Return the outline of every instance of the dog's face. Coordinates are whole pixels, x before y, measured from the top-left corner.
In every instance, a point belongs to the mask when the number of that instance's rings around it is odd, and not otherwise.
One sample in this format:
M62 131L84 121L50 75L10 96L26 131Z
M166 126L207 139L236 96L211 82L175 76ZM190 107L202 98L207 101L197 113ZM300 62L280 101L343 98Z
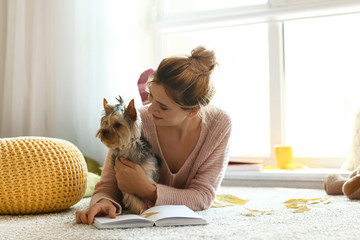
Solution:
M119 103L114 106L113 105L109 105L105 98L103 102L105 113L101 120L101 126L96 135L97 138L98 136L101 140L108 148L113 149L120 148L118 149L123 150L126 148L136 139L140 137L140 119L137 118L137 114L136 110L134 106L134 99L129 103L127 107L124 106L121 97L118 99Z

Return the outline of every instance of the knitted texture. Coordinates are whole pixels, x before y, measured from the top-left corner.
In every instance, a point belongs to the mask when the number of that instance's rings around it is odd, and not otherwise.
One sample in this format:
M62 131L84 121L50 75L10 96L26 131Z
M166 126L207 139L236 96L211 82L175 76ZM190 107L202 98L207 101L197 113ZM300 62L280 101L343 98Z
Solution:
M67 141L53 138L31 137L19 137L17 138L4 138L0 139L0 214L23 214L53 212L63 210L71 206L80 201L86 191L87 179L87 167L83 156L77 147Z

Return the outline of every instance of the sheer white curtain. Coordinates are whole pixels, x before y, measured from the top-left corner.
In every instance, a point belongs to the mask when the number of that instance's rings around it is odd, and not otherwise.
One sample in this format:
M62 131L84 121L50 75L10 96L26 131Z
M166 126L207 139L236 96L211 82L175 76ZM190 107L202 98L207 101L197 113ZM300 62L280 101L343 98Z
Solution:
M102 109L102 100L105 96L111 103L119 93L128 100L135 98L138 106L140 106L140 99L137 89L136 81L142 71L152 66L151 57L151 33L149 26L151 13L146 10L152 2L142 0L138 1L106 0L0 0L0 137L39 136L62 138L74 143L84 154L102 162L107 149L94 137L99 125Z

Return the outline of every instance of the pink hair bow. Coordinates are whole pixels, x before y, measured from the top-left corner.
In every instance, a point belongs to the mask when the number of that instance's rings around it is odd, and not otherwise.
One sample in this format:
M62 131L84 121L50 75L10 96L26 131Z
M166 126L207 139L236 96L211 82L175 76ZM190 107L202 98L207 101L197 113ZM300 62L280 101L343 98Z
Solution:
M148 96L149 94L146 90L146 84L150 75L155 71L153 69L149 69L145 71L140 75L140 77L138 81L138 87L141 98L143 105L149 104Z

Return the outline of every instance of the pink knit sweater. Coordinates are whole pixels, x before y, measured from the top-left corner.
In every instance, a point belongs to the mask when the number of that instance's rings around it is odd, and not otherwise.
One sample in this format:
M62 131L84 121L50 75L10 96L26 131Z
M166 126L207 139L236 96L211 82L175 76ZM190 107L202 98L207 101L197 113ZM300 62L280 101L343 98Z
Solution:
M209 208L214 200L216 191L222 180L228 161L228 155L229 141L231 130L231 121L229 116L224 111L212 106L210 111L206 112L206 120L202 123L200 137L193 151L178 172L173 173L168 167L161 150L157 136L156 128L152 120L152 116L147 112L147 107L144 107L139 110L142 121L142 135L150 144L153 148L154 153L159 156L163 161L160 170L160 178L157 186L157 199L154 205L185 205L196 211ZM119 204L121 200L121 194L117 187L114 170L110 162L111 151L110 150L106 158L100 182L96 186L91 202L92 205L104 198L111 200L117 207L118 213L122 210Z

